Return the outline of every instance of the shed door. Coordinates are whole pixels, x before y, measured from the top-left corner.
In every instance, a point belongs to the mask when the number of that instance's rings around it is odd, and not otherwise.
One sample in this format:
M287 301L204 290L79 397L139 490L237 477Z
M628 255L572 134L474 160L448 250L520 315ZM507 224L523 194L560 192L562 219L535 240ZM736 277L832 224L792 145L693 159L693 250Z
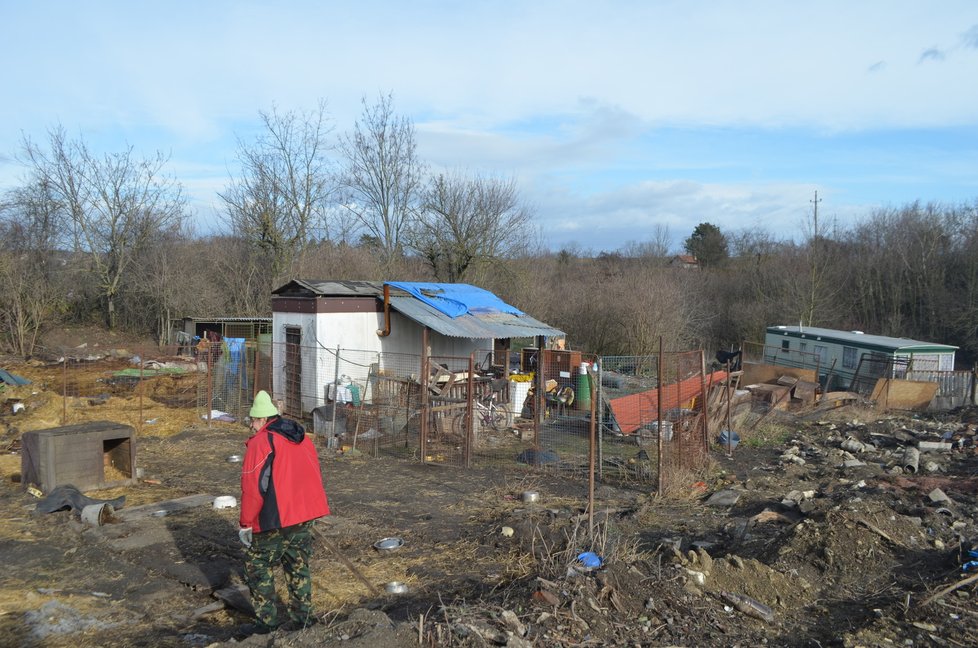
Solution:
M287 413L293 416L302 417L301 402L301 327L286 327L285 362L285 385L286 407Z

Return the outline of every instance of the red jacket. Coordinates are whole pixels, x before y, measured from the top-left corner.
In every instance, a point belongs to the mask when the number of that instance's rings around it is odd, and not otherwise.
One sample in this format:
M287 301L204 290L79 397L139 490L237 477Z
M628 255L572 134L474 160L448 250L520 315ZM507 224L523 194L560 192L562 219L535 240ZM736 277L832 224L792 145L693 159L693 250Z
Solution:
M241 478L241 509L239 521L242 528L251 527L255 533L294 525L330 514L317 453L311 440L305 436L302 426L288 419L274 417L260 430L247 440Z

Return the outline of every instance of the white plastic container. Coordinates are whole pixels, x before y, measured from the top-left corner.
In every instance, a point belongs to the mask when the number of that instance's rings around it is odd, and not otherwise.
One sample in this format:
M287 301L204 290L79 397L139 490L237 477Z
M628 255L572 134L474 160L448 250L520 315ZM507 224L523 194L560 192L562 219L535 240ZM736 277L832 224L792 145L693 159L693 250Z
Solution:
M232 496L219 496L214 499L213 504L213 508L218 509L234 508L237 504L236 498Z
M673 422L663 420L662 423L661 436L661 440L667 442L672 440L673 434ZM655 437L658 429L659 421L652 421L648 426L651 436Z

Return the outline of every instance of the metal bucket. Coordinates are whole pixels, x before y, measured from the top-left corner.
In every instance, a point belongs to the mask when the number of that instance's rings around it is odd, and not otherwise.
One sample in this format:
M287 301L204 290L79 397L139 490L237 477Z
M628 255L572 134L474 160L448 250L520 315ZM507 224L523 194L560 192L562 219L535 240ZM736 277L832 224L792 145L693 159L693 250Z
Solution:
M101 526L109 521L114 513L114 509L109 503L99 503L86 506L82 509L80 516L82 521L93 526Z

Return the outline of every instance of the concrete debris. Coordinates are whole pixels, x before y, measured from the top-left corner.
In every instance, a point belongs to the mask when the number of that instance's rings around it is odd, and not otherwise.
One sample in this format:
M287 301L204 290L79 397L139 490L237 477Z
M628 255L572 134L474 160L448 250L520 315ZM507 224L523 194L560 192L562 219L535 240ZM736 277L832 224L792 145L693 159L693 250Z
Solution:
M929 500L935 504L940 503L947 503L951 502L950 498L939 488L934 488L928 495Z

